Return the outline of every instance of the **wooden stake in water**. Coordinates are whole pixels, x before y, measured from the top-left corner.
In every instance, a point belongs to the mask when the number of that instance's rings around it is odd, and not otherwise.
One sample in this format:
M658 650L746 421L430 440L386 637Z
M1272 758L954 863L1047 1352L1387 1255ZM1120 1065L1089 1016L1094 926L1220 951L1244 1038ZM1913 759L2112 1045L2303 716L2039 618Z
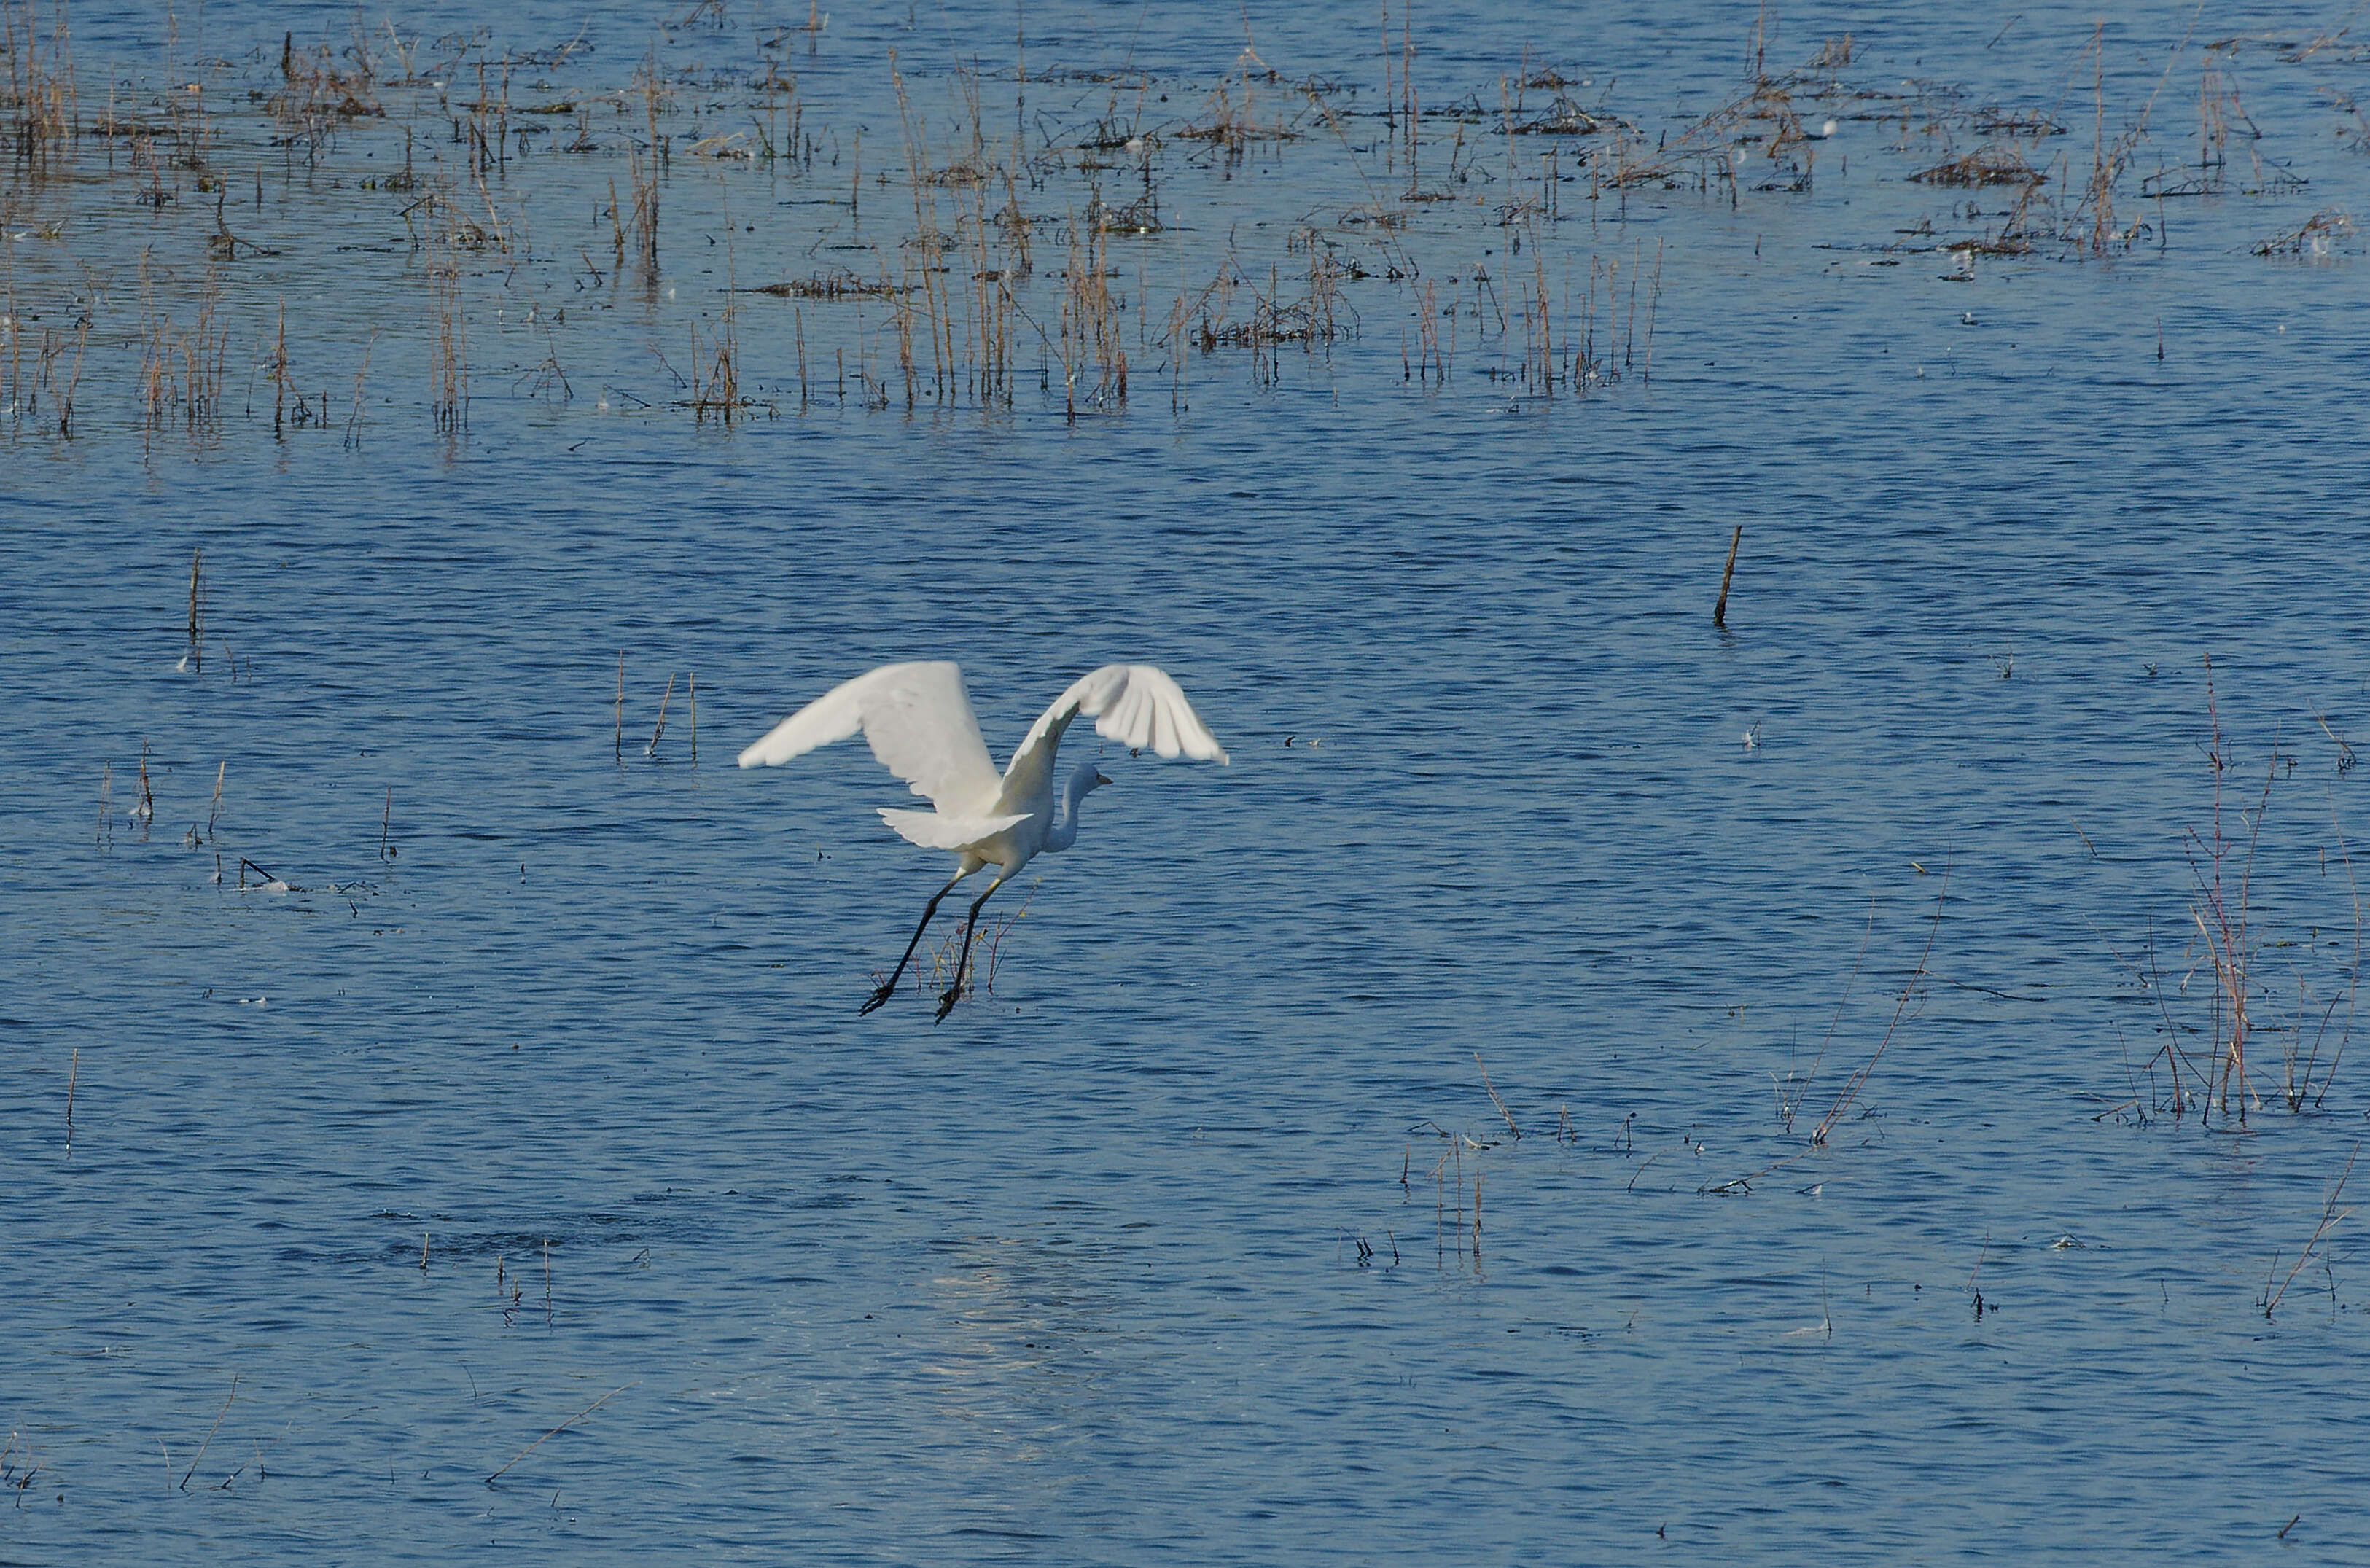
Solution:
M621 650L618 659L618 667L615 713L616 728L614 744L615 755L622 761L622 710L624 678L625 656Z
M71 1156L73 1131L72 1110L76 1079L78 1075L78 1048L74 1048L70 1061L70 1069L65 1105L66 1151Z
M1737 525L1734 530L1715 606L1713 621L1716 628L1725 630L1725 611L1742 533L1742 525Z

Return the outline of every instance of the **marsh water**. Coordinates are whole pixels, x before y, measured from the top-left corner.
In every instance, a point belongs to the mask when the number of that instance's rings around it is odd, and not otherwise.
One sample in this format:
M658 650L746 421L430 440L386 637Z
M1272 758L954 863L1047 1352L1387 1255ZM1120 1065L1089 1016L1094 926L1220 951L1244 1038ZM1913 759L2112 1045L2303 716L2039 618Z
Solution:
M2336 8L1985 13L1444 7L1338 23L1310 9L1039 7L582 15L537 2L503 12L73 9L79 137L23 141L5 175L12 391L0 436L0 954L1 1559L27 1562L682 1558L715 1562L2363 1560L2364 1286L2343 1178L2370 1103L2354 1019L2364 769L2362 257L2364 52ZM1115 658L1167 668L1233 755L1223 769L1066 743L1109 772L1076 843L1007 891L991 980L940 1024L922 989L856 1015L946 870L871 814L911 798L853 742L767 771L731 759L785 711L880 662L958 659L998 760L1063 684ZM916 148L961 151L975 92L995 138L1038 247L1005 382L981 376L996 258L952 204L917 242ZM1099 188L1160 196L1159 225L1098 240L1133 382L1117 397L1063 289ZM276 107L293 49L352 85L374 52L374 112L323 122ZM1989 145L2004 122L2038 186L1910 179ZM950 375L906 375L892 312L917 288ZM1501 84L1620 129L1512 136ZM565 125L470 143L509 61L508 100ZM438 312L466 333L466 405L439 377ZM663 217L639 268L622 210L649 180ZM446 211L385 190L407 137ZM738 383L712 386L729 306ZM1681 144L1667 179L1608 178Z

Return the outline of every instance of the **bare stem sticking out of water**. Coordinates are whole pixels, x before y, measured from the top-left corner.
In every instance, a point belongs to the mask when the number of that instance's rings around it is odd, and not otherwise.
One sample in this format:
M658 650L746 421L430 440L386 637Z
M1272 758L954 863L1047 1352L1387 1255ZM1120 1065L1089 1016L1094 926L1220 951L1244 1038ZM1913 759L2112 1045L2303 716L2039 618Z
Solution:
M2341 1209L2337 1206L2361 1147L2358 1142L2348 1158L2347 1164L2325 1198L2320 1218L2312 1235L2286 1275L2275 1289L2272 1288L2268 1275L2262 1308L2266 1320L2272 1318L2289 1286L2311 1261L2323 1239L2353 1212L2351 1207ZM2278 1258L2275 1254L2271 1267L2276 1272Z
M487 1478L486 1482L489 1487L502 1475L561 1431L590 1415L611 1399L639 1384L639 1379L614 1389L550 1430Z
M1904 982L1888 1029L1870 1058L1847 1081L1835 1102L1814 1129L1811 1140L1813 1146L1825 1146L1835 1125L1853 1103L1895 1034L1910 1000L1924 977L1943 912L1950 871L1946 862L1926 946L1915 969Z
M236 1394L238 1375L235 1374L224 1406L179 1484L179 1489L186 1492L190 1481L227 1413Z
M1490 1081L1479 1053L1476 1050L1472 1054L1481 1076L1486 1091L1508 1126L1513 1136L1518 1143L1522 1134L1505 1103Z

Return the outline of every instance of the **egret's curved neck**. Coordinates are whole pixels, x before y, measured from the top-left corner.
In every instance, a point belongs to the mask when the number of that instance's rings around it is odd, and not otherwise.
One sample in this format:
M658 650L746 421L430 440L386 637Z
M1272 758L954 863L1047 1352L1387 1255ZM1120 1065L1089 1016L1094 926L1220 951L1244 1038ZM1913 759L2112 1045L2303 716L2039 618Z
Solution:
M1049 830L1045 844L1046 850L1057 852L1070 847L1076 838L1079 823L1079 812L1083 800L1092 788L1090 773L1083 772L1073 777L1065 785L1061 795L1061 814Z

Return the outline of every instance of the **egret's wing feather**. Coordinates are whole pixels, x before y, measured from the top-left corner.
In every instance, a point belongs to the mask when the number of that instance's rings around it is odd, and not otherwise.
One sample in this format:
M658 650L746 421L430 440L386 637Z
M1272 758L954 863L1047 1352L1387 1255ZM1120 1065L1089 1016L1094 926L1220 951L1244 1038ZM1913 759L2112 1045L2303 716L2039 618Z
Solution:
M887 665L844 683L786 719L739 756L740 767L777 766L819 746L851 736L861 730L877 759L942 811L958 814L980 811L995 801L1002 784L983 741L957 665L944 661Z
M1028 820L1030 814L947 816L932 812L880 808L880 815L894 831L913 844L928 848L960 851Z
M1201 720L1175 681L1156 666L1113 663L1098 669L1074 682L1037 721L1017 751L1008 773L1020 771L1024 762L1049 743L1057 744L1062 732L1076 717L1094 717L1098 734L1134 750L1149 749L1162 756L1227 762L1229 756Z

